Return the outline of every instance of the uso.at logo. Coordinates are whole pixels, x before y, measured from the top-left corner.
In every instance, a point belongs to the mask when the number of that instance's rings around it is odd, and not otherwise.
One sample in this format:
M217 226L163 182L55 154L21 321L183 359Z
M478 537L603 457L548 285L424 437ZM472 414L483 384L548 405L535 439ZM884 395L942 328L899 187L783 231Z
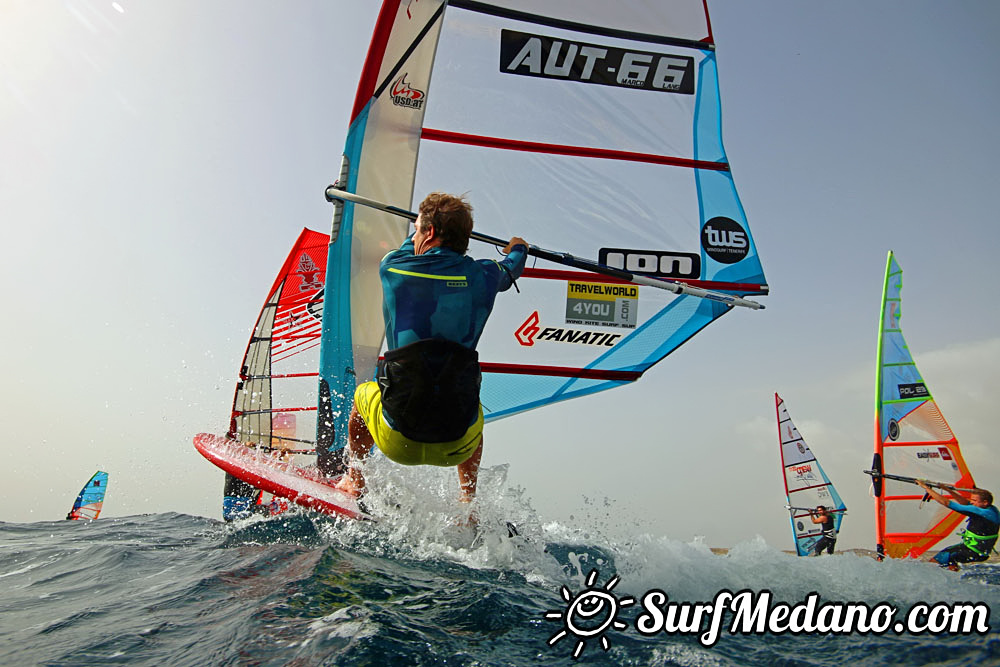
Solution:
M407 74L405 73L393 83L390 93L393 104L404 107L416 109L420 109L425 101L425 93L418 89L412 87L406 80Z

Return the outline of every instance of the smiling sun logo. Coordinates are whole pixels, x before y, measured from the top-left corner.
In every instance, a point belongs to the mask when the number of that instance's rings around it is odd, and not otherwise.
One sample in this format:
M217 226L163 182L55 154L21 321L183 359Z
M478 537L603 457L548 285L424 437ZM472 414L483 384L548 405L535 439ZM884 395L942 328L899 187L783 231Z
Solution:
M562 586L561 594L567 605L565 611L556 610L546 612L545 619L562 621L564 626L547 641L551 647L568 635L574 635L578 640L572 654L574 661L581 655L587 639L598 638L604 651L609 650L610 645L604 633L610 628L621 630L627 629L627 625L616 618L619 608L634 604L636 599L629 597L618 599L611 591L620 579L617 575L613 577L602 587L594 585L600 573L593 568L586 579L586 588L574 597L566 586Z

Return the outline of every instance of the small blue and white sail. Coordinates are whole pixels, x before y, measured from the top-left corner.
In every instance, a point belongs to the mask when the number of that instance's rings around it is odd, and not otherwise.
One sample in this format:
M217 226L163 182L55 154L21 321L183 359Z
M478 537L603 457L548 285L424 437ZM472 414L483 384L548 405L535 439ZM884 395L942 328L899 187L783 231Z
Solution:
M88 480L79 493L72 508L65 519L69 520L97 519L103 507L109 476L106 472L98 471Z
M808 556L822 535L821 525L812 522L808 511L822 505L833 514L835 530L839 530L847 508L811 450L803 439L789 416L783 400L775 394L782 469L784 478L788 510L798 556Z

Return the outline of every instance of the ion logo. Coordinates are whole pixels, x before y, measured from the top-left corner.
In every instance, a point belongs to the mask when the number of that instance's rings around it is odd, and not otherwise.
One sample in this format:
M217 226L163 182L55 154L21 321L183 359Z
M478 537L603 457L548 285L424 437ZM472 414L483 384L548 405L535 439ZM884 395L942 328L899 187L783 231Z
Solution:
M701 272L701 258L698 254L677 252L613 248L600 248L598 258L599 263L610 267L624 270L634 273L662 277L686 279L699 279Z
M500 49L500 69L501 73L556 79L611 86L684 94L694 94L694 61L692 57L629 50L559 39L502 29Z
M732 264L744 259L749 254L749 239L746 232L738 222L726 217L716 217L707 221L702 229L702 246L709 257L721 263Z
M547 641L551 647L568 635L573 634L578 640L572 654L573 660L578 659L585 647L585 640L592 638L599 638L602 649L607 652L611 646L604 633L609 629L624 630L629 626L617 619L618 608L635 604L635 599L631 597L619 599L610 592L619 581L619 576L612 577L603 588L594 585L600 573L595 569L589 573L586 582L587 588L574 596L565 585L561 587L561 594L567 605L565 611L556 610L547 612L544 618L564 622L564 627Z
M410 86L406 79L407 74L403 74L400 78L395 81L390 92L391 99L395 105L415 109L420 109L425 101L425 96L424 92Z

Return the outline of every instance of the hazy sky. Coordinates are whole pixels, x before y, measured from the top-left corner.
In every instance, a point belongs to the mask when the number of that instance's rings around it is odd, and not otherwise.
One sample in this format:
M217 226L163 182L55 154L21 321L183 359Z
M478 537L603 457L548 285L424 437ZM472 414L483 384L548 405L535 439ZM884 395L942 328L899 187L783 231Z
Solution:
M523 487L541 517L687 539L703 534L712 546L728 546L758 534L777 547L792 548L780 470L773 395L776 390L849 507L839 547L873 547L874 515L865 474L873 447L875 347L886 252L892 248L904 270L904 330L913 355L956 434L978 484L1000 492L1000 463L991 420L1000 369L1000 314L994 300L1000 235L995 228L1000 95L1000 6L992 0L954 2L858 0L836 2L708 0L718 49L726 149L772 291L762 312L740 310L702 333L631 386L489 424L484 465L510 464L510 483ZM378 8L376 0L157 0L0 0L0 274L8 292L0 337L0 407L4 428L0 521L61 520L83 482L98 468L112 473L106 516L174 511L219 518L222 474L193 451L192 433L226 430L236 369L267 287L302 226L328 232L331 209L322 191L336 176L358 77Z

